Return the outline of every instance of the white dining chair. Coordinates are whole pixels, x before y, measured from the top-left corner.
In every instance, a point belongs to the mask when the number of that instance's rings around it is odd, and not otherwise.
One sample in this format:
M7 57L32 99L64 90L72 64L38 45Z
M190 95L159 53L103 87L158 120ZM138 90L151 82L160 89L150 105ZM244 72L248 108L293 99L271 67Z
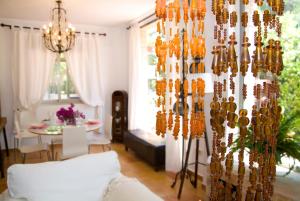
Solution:
M107 146L108 150L109 150L113 149L111 147L111 137L112 121L112 117L111 115L107 115L105 121L105 130L104 134L99 132L93 132L87 133L87 137L89 146L89 154L90 152L91 146L95 145L102 146L103 152Z
M15 144L14 142L15 149L17 148L20 152L22 155L23 159L23 163L25 163L27 154L38 152L40 152L40 154L43 152L47 152L48 161L49 159L50 161L49 148L48 144L44 143L42 143L41 137L35 134L33 134L26 130L21 130L19 123L16 118L15 120L15 129L16 133L14 137ZM27 139L33 139L36 138L38 143L32 144L33 143L25 145L24 142ZM15 161L16 159L16 152L15 154Z
M63 141L63 137L61 136L54 136L56 137L51 137L51 151L53 159L54 160L55 151L54 148L55 150L55 145L61 145L62 147Z
M63 135L62 154L61 159L63 160L83 155L88 154L88 143L86 137L86 131L85 127L81 127L69 126L70 127L65 127L63 130Z

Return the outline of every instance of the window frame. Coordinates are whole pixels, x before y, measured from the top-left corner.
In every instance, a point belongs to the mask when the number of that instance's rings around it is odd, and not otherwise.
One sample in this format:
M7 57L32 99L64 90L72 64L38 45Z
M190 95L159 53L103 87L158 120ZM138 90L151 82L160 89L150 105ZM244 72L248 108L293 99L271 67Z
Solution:
M155 95L155 86L154 88L154 92L153 90L150 86L150 82L156 81L157 77L156 72L155 74L156 68L156 64L154 65L150 65L149 62L149 53L147 50L148 46L147 45L147 40L149 36L147 32L149 29L149 27L155 27L155 31L156 29L156 25L159 20L160 19L153 19L145 23L140 26L140 38L141 36L140 45L141 57L147 61L142 66L142 68L152 67L155 69L152 69L154 74L152 74L153 76L142 77L147 78L146 82L147 86L147 106L153 105L155 107L150 111L156 111L155 103L155 99L153 103L149 103L153 101L152 98L156 99L156 95L153 97L149 94L154 93ZM148 130L146 131L150 132L154 132L155 130L155 116L156 112L153 114L148 114L153 120L150 125L142 129ZM153 49L154 50L155 50L155 42L154 40ZM154 51L154 56L157 58ZM147 124L149 123L151 122L147 122ZM147 75L149 75L148 72Z
M45 97L48 93L49 91L50 81L48 85L46 95L44 95L43 99L42 104L62 104L79 103L83 103L83 102L80 97L80 96L76 91L77 97L70 97L70 93L67 93L67 98L62 98L61 88L59 92L60 93L56 93L58 97L57 99L45 99ZM59 61L60 63L64 62L66 65L66 70L64 74L66 75L66 80L67 84L68 92L70 92L69 90L70 86L70 82L74 85L71 78L69 73L69 69L67 63L65 59L65 57L62 52L62 54L58 55L59 59L60 59ZM56 61L53 67L54 68L58 61ZM50 80L53 76L53 74L52 73ZM53 71L51 72L53 73Z

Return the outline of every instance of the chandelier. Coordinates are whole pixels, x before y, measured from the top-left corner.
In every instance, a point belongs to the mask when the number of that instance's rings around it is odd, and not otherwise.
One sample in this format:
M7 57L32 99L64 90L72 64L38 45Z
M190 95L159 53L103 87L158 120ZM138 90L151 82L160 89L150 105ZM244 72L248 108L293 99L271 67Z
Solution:
M56 5L56 7L52 9L52 17L51 21L48 26L44 25L43 30L43 37L44 43L46 47L47 48L53 52L61 54L61 53L69 51L74 46L75 42L75 28L70 24L68 24L66 16L66 11L62 6L62 1L60 0L56 0L57 7Z

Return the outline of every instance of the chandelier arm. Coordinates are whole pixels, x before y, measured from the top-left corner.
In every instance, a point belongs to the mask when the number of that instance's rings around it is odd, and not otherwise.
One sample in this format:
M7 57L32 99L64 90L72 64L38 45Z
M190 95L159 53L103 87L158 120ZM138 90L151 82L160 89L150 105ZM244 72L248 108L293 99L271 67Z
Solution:
M64 11L65 15L67 14L66 9L62 8L61 6L62 2L60 1L56 1L57 5L57 7L55 7L52 9L52 13L53 12L56 10L62 11L60 10Z
M65 51L68 51L69 49L69 42L70 40L68 36L66 36L66 40Z
M45 33L43 39L44 37L44 44L46 47L48 49L52 51L52 49L49 45L49 40L47 35Z
M72 35L72 40L71 47L75 45L76 38L75 33Z
M65 37L67 38L66 51L69 51L71 46L72 38L71 37L71 33L70 33Z
M71 49L73 39L71 34L69 34L69 39L67 47L68 51L69 50Z
M44 44L47 49L49 49L48 45L46 40L47 40L44 36Z
M46 39L47 40L45 35L43 36L43 40L44 46L48 49L49 49L47 45Z
M51 47L49 40L48 39L46 43L45 43L47 48L51 51L54 52L56 51Z
M53 8L52 11L53 13L55 10L59 10L59 9L65 13L66 15L67 13L67 12L64 8L60 8L56 7L57 8Z
M49 32L49 37L50 45L54 51L55 50L57 53L58 51L53 44L52 36L51 32L52 34L52 31Z
M61 26L61 22L60 24L61 20L61 10L60 3L62 2L58 1L57 0L58 6L58 29L59 27L58 35L59 33L58 46L57 44L59 51L60 54L62 51L62 41Z
M69 51L72 45L73 38L71 32L70 35L70 40L67 42L69 42L68 47L68 49Z
M62 46L61 44L62 51L64 52L68 51L68 38L66 35L66 42L65 46Z

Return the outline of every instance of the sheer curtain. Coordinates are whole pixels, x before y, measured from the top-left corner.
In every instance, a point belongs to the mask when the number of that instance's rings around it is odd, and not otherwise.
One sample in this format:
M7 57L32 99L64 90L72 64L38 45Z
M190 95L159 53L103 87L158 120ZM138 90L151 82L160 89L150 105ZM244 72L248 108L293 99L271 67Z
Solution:
M181 130L177 140L174 139L173 134L173 129L167 131L167 134L165 138L166 142L166 162L165 167L167 172L177 173L181 168L182 166L182 159L183 161L182 152L183 152L182 147L183 140L182 139ZM166 108L168 112L169 109L173 109L174 103L174 102L170 104L168 100L166 103ZM169 71L169 68L170 64L174 64L176 61L173 59L168 58L167 61L167 67ZM176 80L177 78L175 73L172 73L167 75L167 79L171 79ZM173 101L177 99L176 98L174 94L171 94L168 92L166 93L167 97L166 99L169 100L170 96L171 96ZM182 122L179 124L182 125ZM181 120L182 121L182 118L180 118ZM175 118L175 117L176 116L172 117Z
M143 67L144 67L142 58L141 49L141 43L140 28L138 24L136 24L131 27L129 35L129 129L143 128L148 125L144 125L143 118L143 108L145 105L147 94L147 79L143 77L146 75L143 72Z
M14 113L13 107L14 109L13 101L14 103L13 97L14 97L13 93L12 80L12 64L12 43L13 35L11 30L6 28L0 28L0 84L1 112L1 116L7 118L7 122L6 129L8 136L8 143L11 145L13 141L11 133L13 133L13 129L14 125L13 123ZM1 147L6 147L2 143ZM1 139L1 143L5 142Z
M148 101L149 101L147 93L148 88L147 84L148 80L146 73L147 73L146 68L148 67L147 63L147 55L142 54L142 49L148 47L142 47L141 35L141 31L138 24L131 26L129 37L129 129L135 129L140 128L144 130L149 128L146 119L151 118L156 119L155 115L149 117L145 116L148 115L146 106ZM165 138L166 142L166 170L169 172L177 172L181 167L181 148L182 144L181 137L176 141L172 135L172 133L168 133ZM156 135L154 131L152 135Z
M43 43L42 34L40 31L34 30L13 29L12 50L12 82L14 98L14 102L15 108L28 109L34 107L41 102L46 91L49 83L50 75L51 70L54 64L56 55L45 48Z
M89 34L87 35L83 33L76 37L75 45L73 49L66 53L66 57L68 65L69 73L75 87L83 102L88 105L95 107L102 106L103 104L103 94L102 75L100 61L101 57L100 52L100 36Z

